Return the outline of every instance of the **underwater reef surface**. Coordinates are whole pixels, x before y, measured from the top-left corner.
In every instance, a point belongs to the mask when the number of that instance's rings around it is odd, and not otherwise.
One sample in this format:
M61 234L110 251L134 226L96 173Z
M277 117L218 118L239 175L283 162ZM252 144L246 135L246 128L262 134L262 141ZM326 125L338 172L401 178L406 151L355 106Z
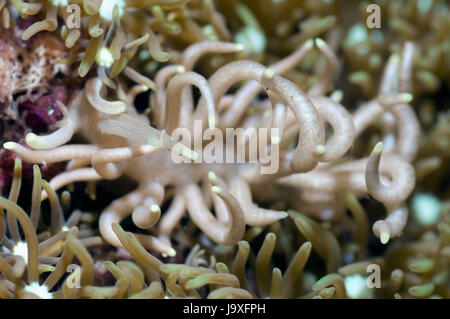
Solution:
M377 1L325 0L61 0L0 0L0 209L0 299L32 298L53 299L275 298L354 299L367 298L450 298L450 4L446 0Z

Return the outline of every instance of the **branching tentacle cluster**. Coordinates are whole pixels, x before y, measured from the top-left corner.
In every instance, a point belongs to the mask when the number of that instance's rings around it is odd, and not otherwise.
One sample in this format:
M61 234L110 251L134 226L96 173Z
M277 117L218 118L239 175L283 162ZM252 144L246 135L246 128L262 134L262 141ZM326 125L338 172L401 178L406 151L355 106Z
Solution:
M299 63L306 53L314 48L314 41L310 40L291 55L269 68L255 62L243 60L229 63L217 70L208 80L191 70L195 62L206 54L232 52L240 49L239 45L212 41L196 44L188 48L183 55L184 65L164 67L156 77L159 86L152 99L160 128L153 128L151 123L121 102L106 102L100 95L102 85L99 78L93 78L86 83L86 87L71 104L63 126L48 136L38 136L31 133L27 136L27 144L39 150L32 151L10 141L5 147L36 163L70 160L86 160L93 168L81 167L62 173L49 183L55 189L76 181L113 179L125 174L140 183L138 190L115 202L105 210L100 219L100 232L112 245L121 246L110 227L131 214L134 222L140 229L150 229L159 219L163 195L155 195L151 185L158 185L162 192L169 185L177 188L178 207L186 207L193 221L214 241L221 244L233 244L242 239L244 225L267 225L287 215L282 212L260 209L252 201L251 189L253 184L263 182L276 182L307 192L312 189L328 197L327 203L332 209L340 190L346 189L360 196L370 194L396 213L380 226L374 226L375 234L383 237L383 241L400 233L405 223L405 218L394 218L407 208L398 210L412 191L414 184L414 170L408 161L414 158L417 147L418 128L409 124L417 121L405 102L410 98L407 92L396 93L384 85L379 98L364 105L352 116L339 102L323 95L327 92L336 71L336 57L324 41L315 41L317 47L324 55L328 64L327 73L305 94L292 82L276 74L285 72ZM244 121L252 121L259 127L277 126L283 133L271 139L271 143L281 145L279 172L272 175L260 175L255 167L199 164L171 164L168 150L173 150L176 142L169 134L184 124L194 135L192 122L203 119L203 130L213 129L216 125L223 130L223 123L239 123L243 118L230 119L230 114L245 116L243 111L263 87L270 98L265 103L274 117L272 121L257 119L257 115L247 117ZM382 115L387 110L393 113L399 132L394 154L382 154L383 144L379 143L368 158L336 165L331 163L347 153L356 138L376 115ZM174 255L169 242L153 237L137 235L146 248ZM204 194L197 184L209 175L213 193L207 195L213 199L217 218L209 212L209 204L202 199ZM63 145L76 133L81 133L92 145ZM172 229L183 214L177 212L166 216L164 229ZM399 63L399 59L391 59L386 69L384 82L394 83L392 62ZM402 71L408 72L411 52L408 45L401 60ZM201 98L195 107L189 88L193 85L200 88ZM227 95L229 88L243 80L250 81L233 95ZM194 160L195 152L189 150L192 145L185 145L179 153ZM333 135L325 141L324 123L329 123L333 129ZM325 197L303 196L308 202L323 201ZM231 101L227 111L220 110L224 99ZM110 134L122 137L112 144ZM181 169L185 170L183 179L176 176ZM163 167L154 168L161 161L166 162ZM293 147L290 142L297 138L297 146ZM161 238L168 238L170 234L165 232ZM409 87L406 82L400 87ZM166 224L170 219L172 226Z

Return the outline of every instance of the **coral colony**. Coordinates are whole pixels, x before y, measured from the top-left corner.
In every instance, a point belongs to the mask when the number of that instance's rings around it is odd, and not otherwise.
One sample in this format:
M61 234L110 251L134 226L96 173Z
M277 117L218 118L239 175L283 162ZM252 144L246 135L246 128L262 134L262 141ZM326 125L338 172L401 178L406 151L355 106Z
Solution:
M0 153L0 298L71 298L450 298L450 110L450 4L444 0L411 0L407 1L289 0L0 0L0 125L2 149Z

